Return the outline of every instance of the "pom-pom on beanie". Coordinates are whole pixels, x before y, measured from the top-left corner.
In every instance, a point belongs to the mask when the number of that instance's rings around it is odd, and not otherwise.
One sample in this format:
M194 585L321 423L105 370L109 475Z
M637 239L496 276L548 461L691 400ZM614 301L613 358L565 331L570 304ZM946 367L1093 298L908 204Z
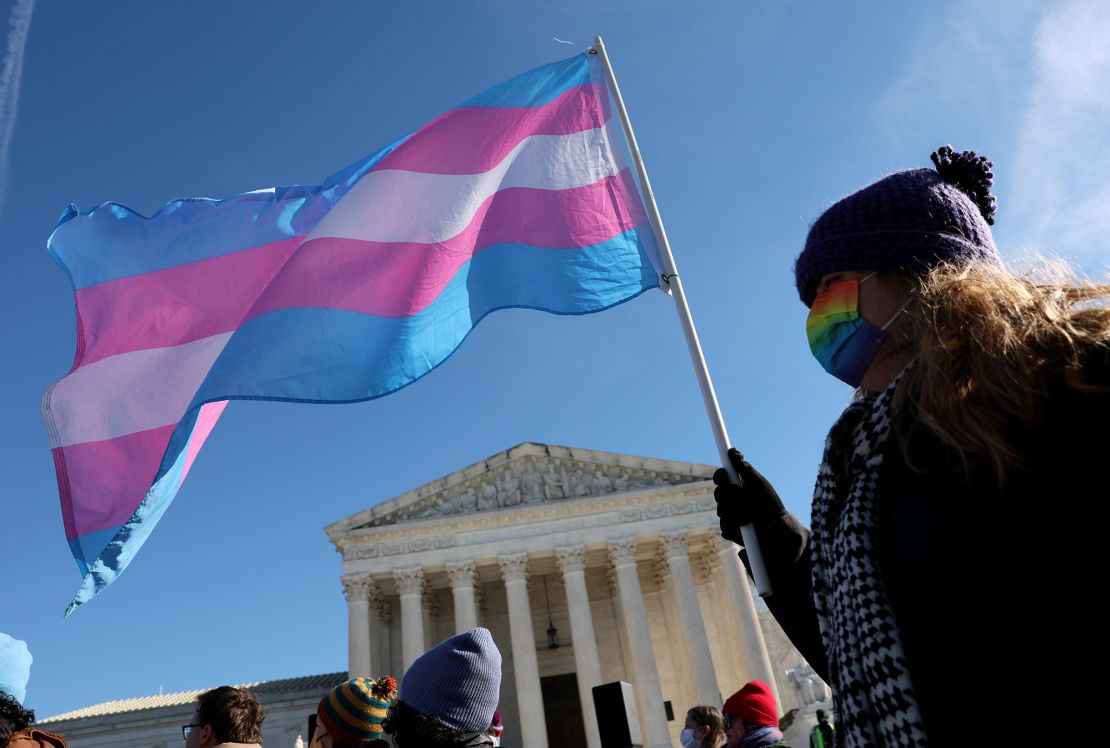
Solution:
M502 658L488 629L479 627L449 638L416 659L402 677L400 700L417 711L435 718L447 727L467 733L484 733L491 723L499 701Z
M724 704L721 710L723 714L736 715L748 723L759 726L778 726L779 722L777 715L775 699L768 685L762 681L756 680L748 683L730 697Z
M958 152L945 145L931 155L936 169L916 169L896 172L836 202L819 217L809 231L804 248L795 263L796 288L803 303L812 307L819 279L827 273L845 271L904 271L922 273L944 261L964 262L981 261L1002 264L989 227L993 225L996 201L989 191L993 184L992 162L970 151Z
M0 690L8 694L22 705L26 695L26 688L30 675L30 670L33 659L25 642L14 638L4 633L0 633Z
M388 676L373 679L360 677L350 680L332 689L320 702L316 714L337 747L344 748L356 748L373 739L384 739L383 724L391 704L397 695L397 684L393 678Z

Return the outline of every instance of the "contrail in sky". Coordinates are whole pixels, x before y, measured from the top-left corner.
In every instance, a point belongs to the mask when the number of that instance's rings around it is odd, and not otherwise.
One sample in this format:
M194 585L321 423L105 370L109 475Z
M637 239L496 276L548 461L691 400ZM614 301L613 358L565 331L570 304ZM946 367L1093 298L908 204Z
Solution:
M0 72L0 209L2 209L6 190L10 147L16 116L25 47L33 10L34 0L15 0L9 19L9 29L6 52Z

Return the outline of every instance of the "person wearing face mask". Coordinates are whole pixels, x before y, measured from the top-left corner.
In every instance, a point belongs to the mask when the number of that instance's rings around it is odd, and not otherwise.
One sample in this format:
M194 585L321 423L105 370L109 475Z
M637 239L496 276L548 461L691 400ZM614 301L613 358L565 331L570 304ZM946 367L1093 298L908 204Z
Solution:
M697 706L692 708L687 712L683 730L679 733L682 748L721 748L726 742L722 716L720 710L712 706Z
M1108 519L1100 471L1106 457L1105 427L1110 420L1110 284L1081 279L1061 264L1045 263L1035 274L1017 275L1007 270L990 234L995 211L992 164L983 157L944 146L931 155L935 168L896 172L835 203L814 223L795 265L796 287L810 313L806 327L812 352L825 370L856 389L856 397L829 431L814 493L810 530L787 512L772 485L734 449L729 455L743 485L731 485L723 469L714 476L722 536L741 544L740 526L754 525L774 591L765 601L794 644L834 690L838 745L957 745L973 742L983 726L978 716L1009 712L1019 683L1067 683L1076 693L1097 692L1102 668L1080 667L1081 658L1054 649L1061 643L1102 656L1089 576L1105 565L1100 552ZM953 708L952 687L973 709Z

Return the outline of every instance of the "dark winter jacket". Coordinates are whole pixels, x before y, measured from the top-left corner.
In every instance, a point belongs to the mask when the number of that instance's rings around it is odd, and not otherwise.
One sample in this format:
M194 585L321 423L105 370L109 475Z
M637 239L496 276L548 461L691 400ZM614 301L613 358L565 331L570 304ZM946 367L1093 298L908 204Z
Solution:
M1107 505L1110 501L1104 470L1110 462L1110 395L1086 395L1062 386L1036 428L1013 436L1029 462L1001 487L985 460L970 457L967 461L924 428L914 430L904 444L892 437L886 447L878 491L878 551L881 578L897 621L913 687L932 745L955 745L981 737L990 726L1033 708L1029 702L1067 700L1067 693L1100 693L1107 660L1095 613L1105 595L1110 546ZM790 514L757 529L774 593L765 601L789 637L823 679L829 676L813 603L808 531Z

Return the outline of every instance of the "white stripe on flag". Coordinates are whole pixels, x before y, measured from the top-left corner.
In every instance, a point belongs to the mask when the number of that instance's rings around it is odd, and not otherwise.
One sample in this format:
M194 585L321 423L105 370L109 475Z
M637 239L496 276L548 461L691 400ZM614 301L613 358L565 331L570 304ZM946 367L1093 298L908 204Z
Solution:
M55 447L109 439L154 428L177 423L231 334L226 332L176 346L136 351L112 356L79 368L56 384L49 395L49 406L57 430Z
M525 138L493 169L479 174L467 175L428 174L398 170L371 171L324 217L307 238L333 237L371 241L428 243L445 241L457 235L469 225L480 206L498 191L515 187L556 190L585 186L617 174L619 170L612 160L604 133L598 128L567 135L553 136L536 135Z

